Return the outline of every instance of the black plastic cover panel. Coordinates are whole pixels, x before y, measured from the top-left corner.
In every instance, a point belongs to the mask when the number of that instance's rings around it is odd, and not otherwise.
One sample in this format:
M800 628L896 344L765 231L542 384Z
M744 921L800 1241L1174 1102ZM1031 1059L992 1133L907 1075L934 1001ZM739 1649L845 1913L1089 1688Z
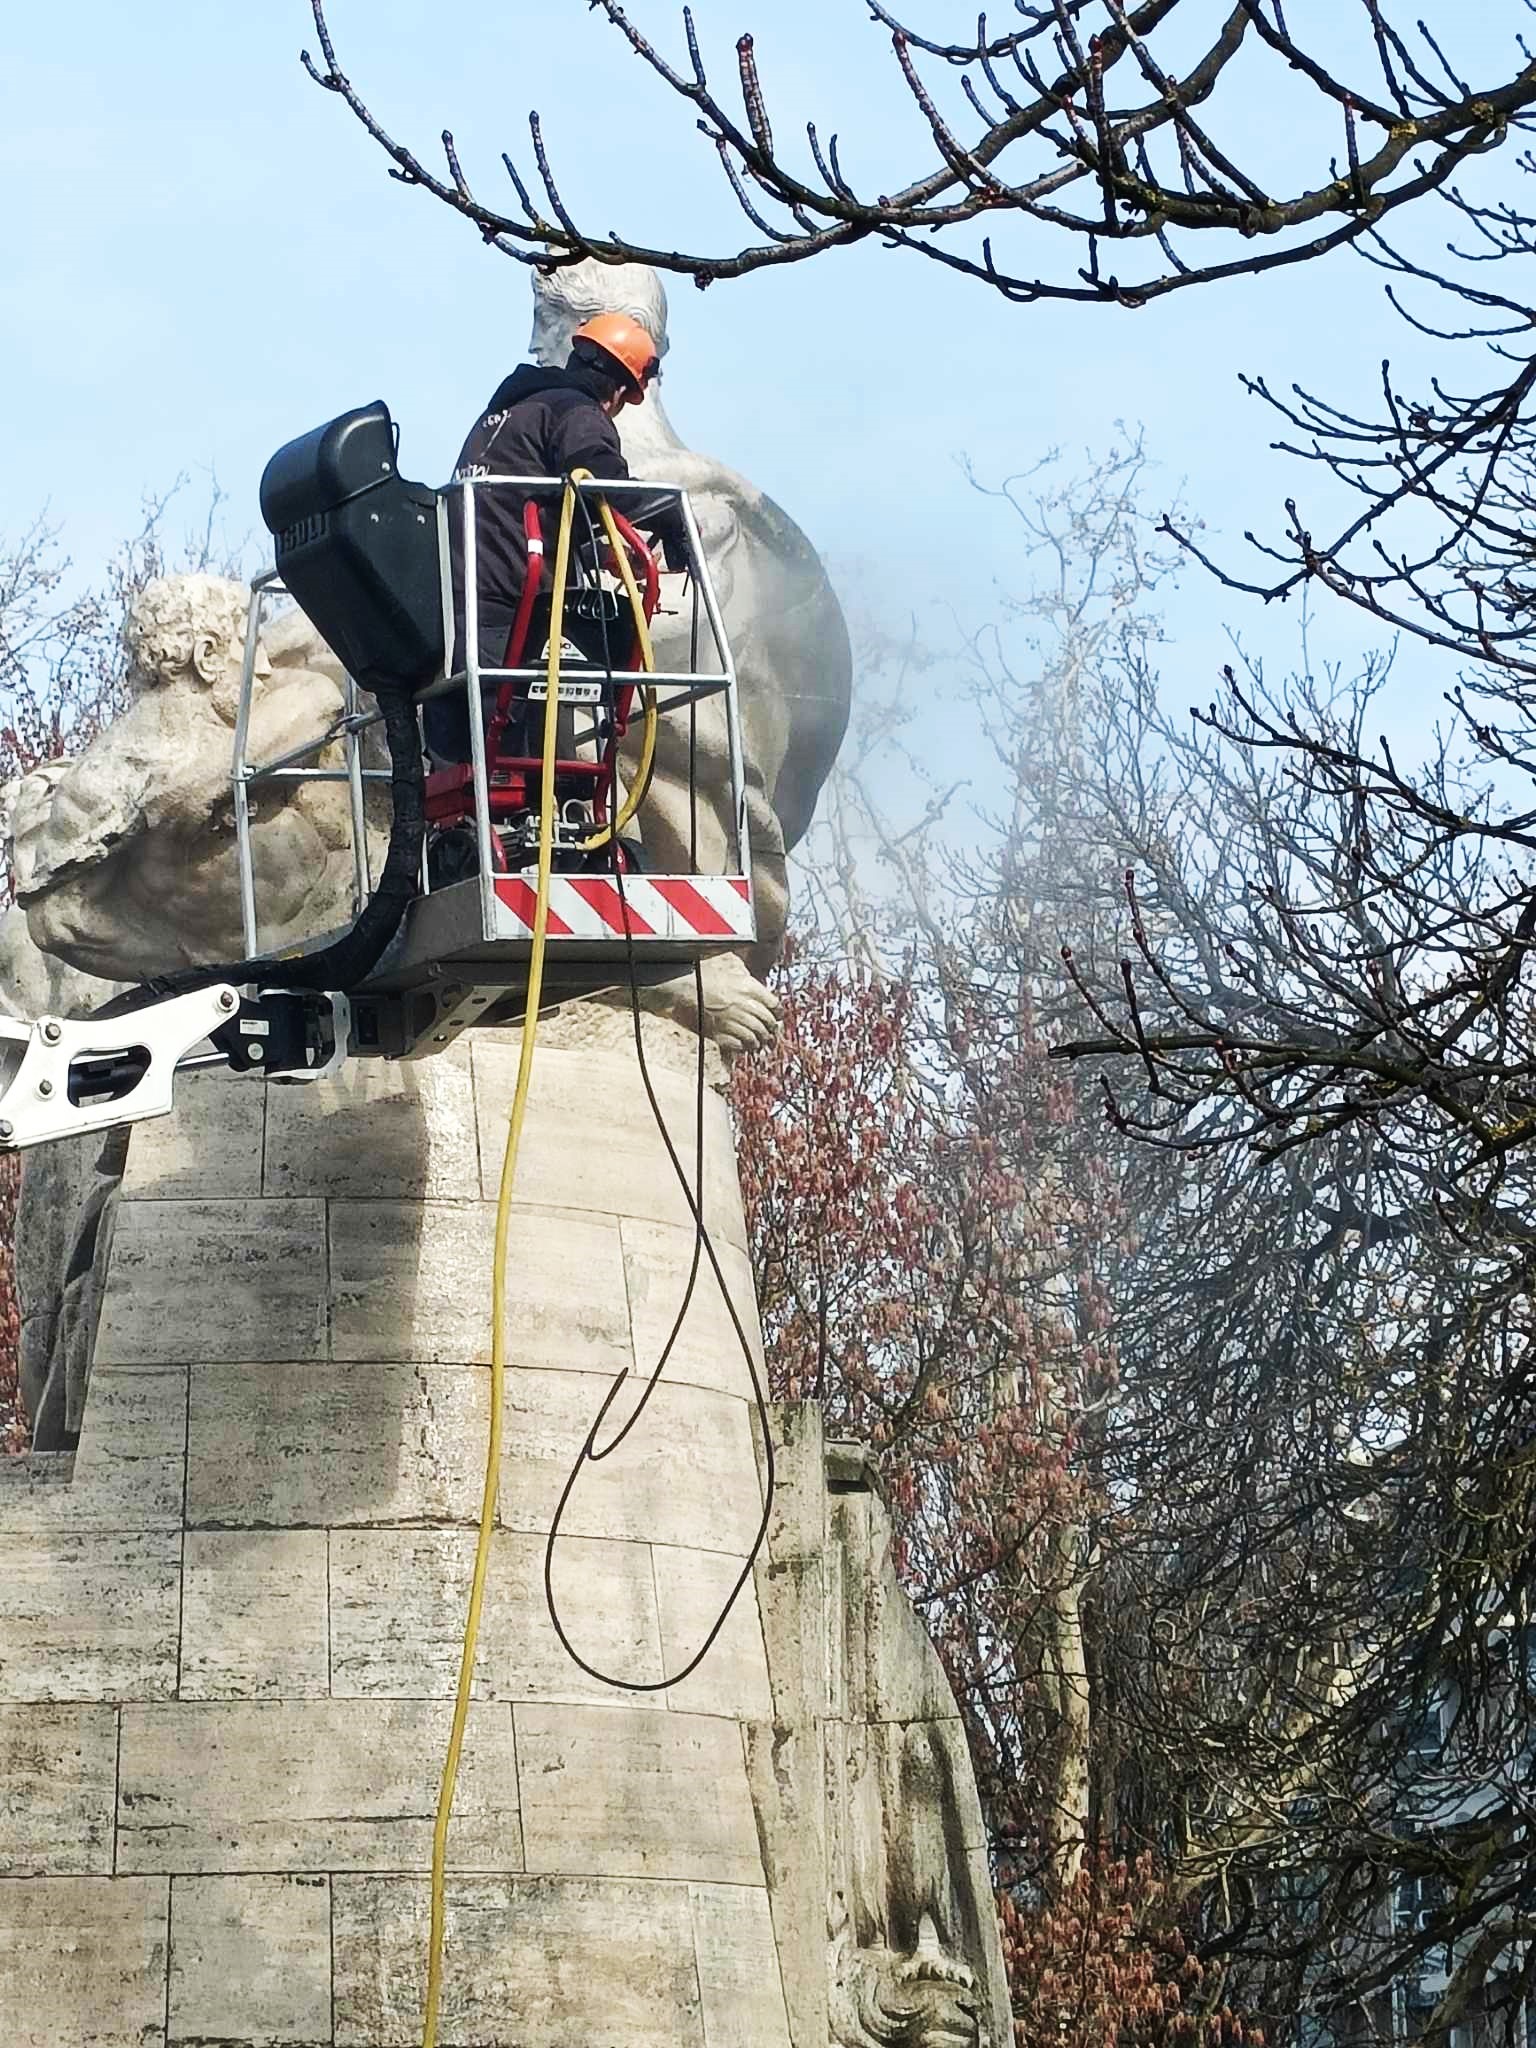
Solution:
M349 672L369 689L418 690L440 673L444 656L436 493L401 477L395 459L395 430L387 407L379 400L327 423L278 450L266 467L259 492L263 517L275 540L276 565L289 590Z

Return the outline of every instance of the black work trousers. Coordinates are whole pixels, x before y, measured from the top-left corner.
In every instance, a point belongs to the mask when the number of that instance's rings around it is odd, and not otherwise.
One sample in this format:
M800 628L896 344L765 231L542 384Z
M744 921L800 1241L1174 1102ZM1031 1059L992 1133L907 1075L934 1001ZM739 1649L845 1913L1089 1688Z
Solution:
M433 700L423 708L423 725L427 750L436 765L468 762L473 756L466 693L460 688ZM509 634L514 621L516 608L483 603L479 607L478 653L482 667L502 667ZM455 647L451 673L463 667L462 624ZM487 710L494 702L499 683L487 683L482 686L482 698Z

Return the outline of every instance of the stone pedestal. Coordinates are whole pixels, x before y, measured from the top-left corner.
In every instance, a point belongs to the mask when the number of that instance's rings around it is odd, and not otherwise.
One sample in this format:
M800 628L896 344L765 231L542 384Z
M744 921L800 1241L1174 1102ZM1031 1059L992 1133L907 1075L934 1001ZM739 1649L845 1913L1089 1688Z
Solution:
M407 2047L420 2037L432 1818L449 1722L487 1436L492 1223L518 1042L495 1034L416 1067L358 1065L314 1088L199 1078L173 1120L138 1130L128 1155L78 1456L0 1465L0 2033L10 2048ZM623 1420L679 1309L694 1250L686 1204L651 1117L622 1021L595 1012L541 1041L511 1237L509 1407L491 1582L451 1841L442 2048L788 2048L786 2008L748 1770L746 1726L774 1715L756 1588L750 1583L702 1669L674 1691L631 1694L585 1676L562 1652L545 1609L543 1539L564 1479L617 1372L633 1373L609 1423ZM761 1483L747 1368L707 1262L660 1392L623 1450L581 1476L554 1566L567 1631L587 1661L629 1681L653 1681L691 1657L741 1566L760 1516ZM746 1329L759 1340L726 1110L705 1093L705 1180L710 1226ZM696 1133L691 1043L654 1028L655 1085L680 1156L691 1171Z

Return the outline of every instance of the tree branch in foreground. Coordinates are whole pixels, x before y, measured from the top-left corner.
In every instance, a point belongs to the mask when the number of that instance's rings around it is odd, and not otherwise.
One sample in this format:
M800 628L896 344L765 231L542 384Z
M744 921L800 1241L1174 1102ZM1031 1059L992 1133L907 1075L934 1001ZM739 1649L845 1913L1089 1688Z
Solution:
M1474 89L1456 74L1429 24L1393 26L1384 0L1353 0L1316 48L1289 29L1279 0L1239 0L1191 51L1189 35L1209 18L1192 0L1063 0L1016 7L1021 25L990 38L983 15L974 42L942 42L867 0L919 130L908 174L886 191L858 183L840 139L809 122L798 161L779 146L753 35L740 35L729 89L713 81L690 9L683 12L686 63L675 65L614 0L591 0L643 67L691 110L737 205L760 240L715 252L692 251L581 223L564 201L537 112L528 117L532 170L503 154L515 204L493 205L470 184L451 130L443 131L441 171L386 129L341 64L322 0L310 0L321 57L302 56L311 78L339 97L391 161L391 175L459 212L502 252L530 265L637 261L708 284L871 240L918 254L1022 302L1049 299L1139 305L1176 290L1307 261L1350 243L1406 205L1447 187L1460 166L1529 124L1536 101L1536 68L1511 31L1509 76ZM1253 91L1283 102L1297 147L1284 189L1273 190L1241 161ZM1008 226L1032 249L1040 226L1066 255L1048 268L998 254L993 235ZM1347 74L1330 54L1358 30L1358 67Z

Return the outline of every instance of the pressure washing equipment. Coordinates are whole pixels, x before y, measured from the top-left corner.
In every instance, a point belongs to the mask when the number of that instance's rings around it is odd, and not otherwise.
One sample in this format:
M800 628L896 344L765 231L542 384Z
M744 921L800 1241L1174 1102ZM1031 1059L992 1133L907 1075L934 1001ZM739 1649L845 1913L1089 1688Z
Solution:
M588 526L606 542L605 559L542 589L527 588L527 612L496 666L482 664L476 510L485 490L517 491L544 532L561 512L567 478L479 476L435 492L399 474L396 427L378 401L348 413L279 450L262 478L261 505L275 541L275 567L253 580L231 774L244 959L159 976L84 1020L0 1021L0 1149L17 1149L169 1113L176 1073L209 1066L303 1081L331 1072L347 1057L428 1057L474 1025L515 1023L527 1006L535 929L539 783L547 756L528 741L550 680L536 640L560 600L562 631L549 637L565 677L557 753L543 1002L554 1004L626 982L673 978L710 953L750 945L755 935L736 676L721 611L686 491L663 481L576 480L571 561ZM354 922L277 955L265 949L253 836L253 798L308 780L348 787ZM728 743L731 835L725 872L668 874L643 864L643 807L661 717L691 714L710 697L722 699ZM279 605L296 600L347 669L342 709L328 727L271 759L253 754L262 625ZM686 668L638 670L662 596L656 564L622 512L626 496L676 505L686 537ZM465 696L472 757L466 767L423 774L420 707L455 690ZM432 847L451 831L469 846L459 872L433 865ZM389 838L376 876L369 827L389 789ZM462 534L463 590L455 602L449 522ZM642 721L638 757L629 765L636 708ZM624 885L615 882L612 840L618 840Z

